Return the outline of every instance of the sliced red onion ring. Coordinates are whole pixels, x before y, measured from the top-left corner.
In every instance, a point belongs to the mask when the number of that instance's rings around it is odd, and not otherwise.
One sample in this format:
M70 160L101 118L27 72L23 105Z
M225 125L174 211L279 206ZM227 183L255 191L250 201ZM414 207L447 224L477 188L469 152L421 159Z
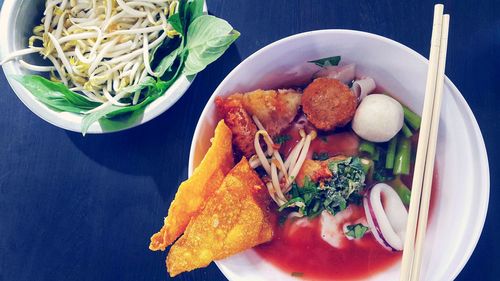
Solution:
M408 213L403 203L397 193L388 185L384 183L379 183L372 187L364 199L364 204L365 214L369 225L377 241L386 249L394 251L402 251L405 237ZM384 201L382 204L382 195L384 197Z
M366 97L366 96L374 91L376 87L376 84L374 80L370 77L364 77L364 78L354 81L351 90L353 93L358 99L360 101Z
M356 65L354 64L348 64L350 65L340 66L330 66L324 67L314 75L314 78L323 77L340 80L342 82L346 84L347 84L354 80L355 79L355 75Z

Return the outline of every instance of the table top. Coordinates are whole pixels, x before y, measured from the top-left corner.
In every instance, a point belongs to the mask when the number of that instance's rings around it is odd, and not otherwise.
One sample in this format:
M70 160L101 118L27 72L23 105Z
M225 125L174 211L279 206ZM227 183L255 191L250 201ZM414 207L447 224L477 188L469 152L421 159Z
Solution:
M10 89L4 75L0 75L0 193L0 280L169 280L164 265L165 253L148 251L149 236L159 229L179 183L186 178L190 143L197 120L206 102L219 83L238 63L265 45L287 36L305 31L333 28L355 29L374 33L399 41L427 57L434 1L400 1L364 0L360 1L298 0L249 1L245 0L208 0L209 12L228 21L243 34L224 56L199 75L189 90L175 106L151 122L128 131L104 135L90 135L86 137L54 127L36 116L27 109ZM498 202L500 195L496 190L499 178L496 167L500 151L494 140L500 133L496 115L500 57L498 51L500 44L500 1L444 1L451 18L447 74L460 90L473 110L482 130L489 156L491 171L491 202ZM495 229L500 229L499 210L497 204L490 204L487 221L476 250L457 280L470 280L479 277L483 280L496 280L500 274L500 243L495 243ZM213 263L207 268L179 276L177 280L225 280Z

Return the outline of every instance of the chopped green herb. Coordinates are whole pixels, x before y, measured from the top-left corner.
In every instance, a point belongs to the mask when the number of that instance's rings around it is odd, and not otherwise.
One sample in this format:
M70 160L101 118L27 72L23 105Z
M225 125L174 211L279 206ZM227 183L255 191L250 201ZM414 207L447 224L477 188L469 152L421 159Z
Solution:
M273 139L275 143L279 144L283 144L288 141L291 140L291 136L289 135L279 135L277 136Z
M369 228L365 226L362 224L358 224L354 225L349 225L346 227L347 229L346 235L355 239L359 239L363 237L368 230Z
M376 161L375 164L373 174L373 180L377 182L385 182L394 179L393 169L386 169L385 167L385 163L382 162L384 161Z
M350 203L359 204L362 198L360 194L365 185L365 173L359 157L351 157L344 160L331 161L328 165L329 169L332 171L333 177L318 184L314 183L308 176L304 180L303 187L299 187L296 183L293 184L290 192L291 198L285 205L280 208L281 211L295 203L299 203L297 207L301 213L310 218L319 215L324 209L334 215L339 212L345 209Z
M321 67L336 66L340 63L341 57L339 56L335 56L333 57L329 57L311 61L308 62L312 63L316 64L316 65Z
M293 272L292 271L291 276L296 277L303 277L304 273L302 272Z
M315 160L323 161L329 159L329 155L328 152L322 152L320 153L314 152L312 156L312 159Z

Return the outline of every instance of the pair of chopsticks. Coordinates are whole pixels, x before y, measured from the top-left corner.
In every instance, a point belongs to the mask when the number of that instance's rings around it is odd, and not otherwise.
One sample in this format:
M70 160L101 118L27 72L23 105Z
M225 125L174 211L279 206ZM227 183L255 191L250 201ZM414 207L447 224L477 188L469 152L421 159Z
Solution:
M440 114L443 93L448 36L449 22L450 18L448 14L443 15L444 6L441 4L436 4L434 10L434 16L431 43L429 62L422 119L416 156L415 167L412 185L411 197L401 270L400 281L415 281L419 280L422 257L424 239L427 226L429 206L432 184Z

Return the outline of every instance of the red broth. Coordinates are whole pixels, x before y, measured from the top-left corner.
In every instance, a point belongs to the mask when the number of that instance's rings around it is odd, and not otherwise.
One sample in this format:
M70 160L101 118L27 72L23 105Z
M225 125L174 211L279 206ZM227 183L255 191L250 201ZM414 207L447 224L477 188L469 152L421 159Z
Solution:
M371 233L367 233L361 240L347 240L345 248L336 249L321 239L321 224L319 218L315 218L306 226L299 227L290 220L286 221L284 225L279 225L276 221L274 236L272 241L255 248L256 252L263 258L288 274L308 280L353 280L365 278L384 271L401 259L401 252L391 252L379 245ZM310 159L313 152L328 152L329 156L342 155L356 155L359 143L359 139L351 130L317 138L311 143ZM298 130L304 127L308 130L308 124L298 122L284 133L292 138L282 146L281 152L286 156L300 139ZM430 219L433 212L437 185L437 168L435 170L430 210ZM404 183L411 187L412 175L401 177ZM357 208L357 212L364 216L363 207L351 206ZM414 140L412 149L416 149L416 141Z
M283 226L276 225L273 241L255 248L258 254L271 263L287 273L308 280L348 280L364 278L388 268L401 258L401 253L388 251L378 244L371 233L366 234L363 238L357 241L348 241L346 246L341 249L334 248L322 240L320 233L321 227L319 218L314 218L308 227L295 227L295 230L290 230L294 227L292 222L288 222Z

